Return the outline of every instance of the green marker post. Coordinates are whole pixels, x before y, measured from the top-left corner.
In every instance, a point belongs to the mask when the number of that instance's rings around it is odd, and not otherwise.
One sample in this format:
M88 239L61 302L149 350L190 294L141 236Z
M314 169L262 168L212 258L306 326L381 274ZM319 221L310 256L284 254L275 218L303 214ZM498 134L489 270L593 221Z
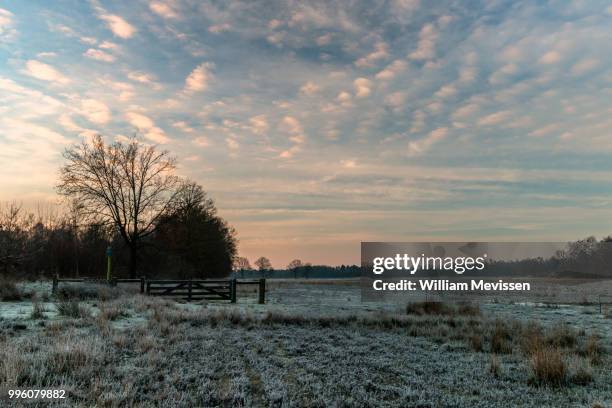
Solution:
M112 272L112 247L108 246L106 251L107 261L107 282L110 283L111 281L112 275L111 270Z

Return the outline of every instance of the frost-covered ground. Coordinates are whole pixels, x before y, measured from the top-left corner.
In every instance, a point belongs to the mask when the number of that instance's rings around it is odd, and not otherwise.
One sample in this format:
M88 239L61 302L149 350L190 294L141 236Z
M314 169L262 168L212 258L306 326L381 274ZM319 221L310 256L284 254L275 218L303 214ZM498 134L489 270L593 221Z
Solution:
M358 284L270 283L266 306L256 304L256 294L242 294L238 304L188 304L145 297L131 291L115 293L104 288L100 294L73 304L73 318L58 313L58 307L67 307L49 295L50 283L28 284L21 289L37 292L34 300L43 316L32 318L33 300L0 303L0 394L5 397L9 388L64 388L69 398L58 406L150 406L211 407L215 406L342 407L458 407L471 406L494 407L581 407L612 406L612 319L599 312L599 305L546 306L530 304L481 304L481 314L455 312L407 316L404 303L361 303ZM542 343L558 345L567 366L567 379L557 386L535 382L525 333L530 333L529 320L542 325ZM590 352L589 340L597 338L596 352ZM12 406L16 403L0 399L0 406Z

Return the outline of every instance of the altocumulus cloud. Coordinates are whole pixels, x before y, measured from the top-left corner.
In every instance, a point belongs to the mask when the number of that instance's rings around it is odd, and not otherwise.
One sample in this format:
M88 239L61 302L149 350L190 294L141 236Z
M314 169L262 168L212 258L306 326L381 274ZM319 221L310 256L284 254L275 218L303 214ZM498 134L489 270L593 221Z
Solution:
M222 2L165 1L117 2L91 0L67 12L61 2L13 2L0 8L0 122L0 153L8 167L53 175L65 145L98 132L113 140L138 131L148 143L161 143L186 161L181 173L203 182L240 233L241 251L252 257L272 246L289 255L298 241L313 254L352 254L351 243L362 239L399 240L434 232L435 237L461 236L468 231L478 238L501 237L519 239L527 233L515 225L531 225L540 236L573 239L577 235L610 232L602 219L612 219L604 209L612 197L607 175L612 170L610 137L612 54L600 51L609 48L611 8L608 1L538 3L522 1L428 2L409 0L343 2L339 1L266 2L230 0ZM9 177L0 177L0 188L9 200L25 192ZM27 184L37 198L53 195L52 184ZM489 214L496 221L484 223L472 214ZM560 225L558 219L581 219L580 224Z

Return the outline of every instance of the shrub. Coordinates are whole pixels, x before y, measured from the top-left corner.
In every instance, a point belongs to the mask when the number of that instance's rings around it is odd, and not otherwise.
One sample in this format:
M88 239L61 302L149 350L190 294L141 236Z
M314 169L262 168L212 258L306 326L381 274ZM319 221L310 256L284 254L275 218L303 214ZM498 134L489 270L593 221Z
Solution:
M567 375L567 368L561 352L559 349L552 347L542 347L534 352L531 357L532 381L538 385L548 385L559 386L565 383Z
M593 364L597 364L601 363L601 356L606 352L599 342L599 338L595 335L590 335L587 339L583 350L581 354L585 355L590 358L590 359Z
M0 300L5 301L18 301L22 300L23 296L21 292L17 286L13 281L2 279L0 282Z
M483 349L483 340L482 335L478 334L473 334L475 335L470 336L470 343L471 347L474 351L481 352Z
M577 344L577 334L575 330L571 327L567 325L562 324L558 324L552 328L546 337L546 341L549 345L557 347L563 347L567 348L572 347Z
M521 348L525 354L530 355L534 353L542 347L544 342L543 335L543 331L541 326L531 320L527 325L522 328L521 333Z
M63 300L80 300L97 299L99 295L98 289L99 289L97 285L90 285L78 283L74 284L60 286L57 290L57 298Z
M88 317L89 313L87 309L81 305L78 301L72 300L62 300L56 303L56 307L59 314L63 316L75 318L81 318Z
M497 320L491 337L491 352L496 353L503 354L507 354L512 353L511 331L507 325L501 321Z
M572 383L580 385L587 385L593 381L593 375L591 365L585 359L577 357L573 359L570 365L570 379Z

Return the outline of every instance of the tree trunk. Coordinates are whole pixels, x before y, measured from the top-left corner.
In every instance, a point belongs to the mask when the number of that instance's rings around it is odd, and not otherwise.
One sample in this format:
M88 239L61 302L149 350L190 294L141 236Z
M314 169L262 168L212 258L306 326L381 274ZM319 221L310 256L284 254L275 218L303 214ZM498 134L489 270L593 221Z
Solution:
M136 278L137 274L138 266L138 260L137 245L135 244L131 244L130 247L130 268L129 272L130 274L130 278L132 279Z

